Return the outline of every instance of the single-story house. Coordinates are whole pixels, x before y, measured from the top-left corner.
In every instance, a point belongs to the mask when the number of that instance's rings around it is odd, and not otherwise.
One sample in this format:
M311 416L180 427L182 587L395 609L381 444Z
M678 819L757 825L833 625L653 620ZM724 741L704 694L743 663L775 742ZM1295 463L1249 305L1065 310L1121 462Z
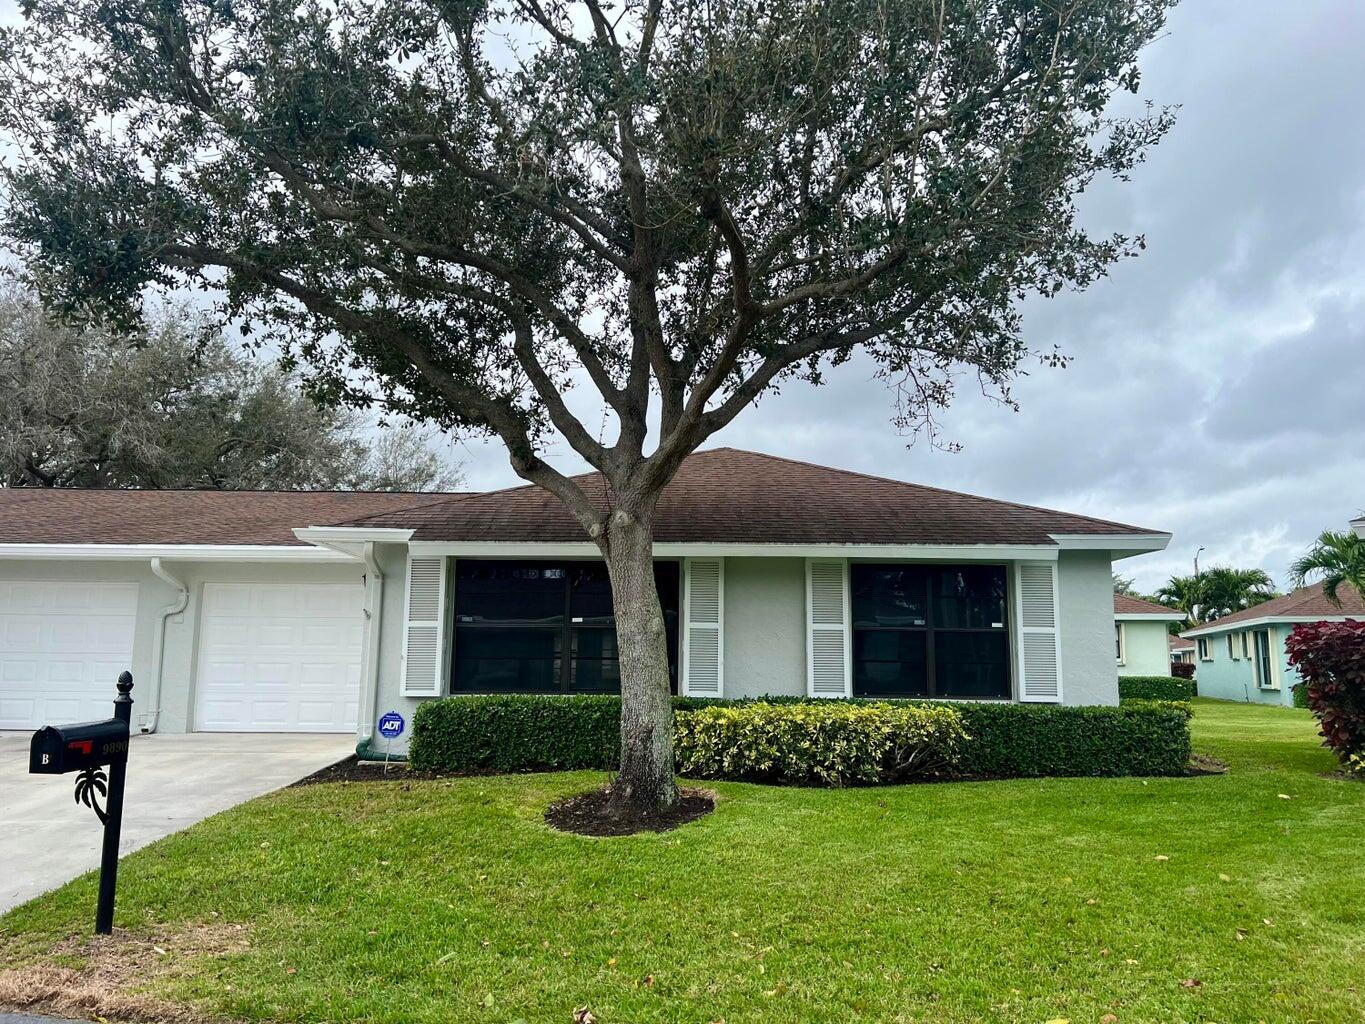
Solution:
M555 498L532 486L491 492L447 495L13 490L0 494L0 729L106 714L115 675L130 664L137 680L135 719L145 730L355 731L364 744L386 711L409 717L421 700L453 693L608 693L619 687L610 590L598 551ZM1168 533L731 449L715 449L688 457L658 502L654 558L675 690L684 694L733 697L784 694L1009 700L1078 704L1117 703L1111 561L1166 547ZM587 473L577 482L605 508L601 476Z
M1115 638L1118 672L1119 676L1164 676L1170 674L1169 623L1183 621L1184 615L1160 604L1127 595L1114 593Z
M1168 634L1168 641L1171 664L1193 664L1195 657L1195 642L1174 634Z
M1365 538L1365 515L1355 519L1350 522L1350 526L1358 536Z
M1339 607L1329 602L1320 582L1183 632L1182 636L1195 642L1199 694L1205 696L1236 701L1292 705L1292 687L1301 681L1296 669L1289 665L1284 643L1295 624L1365 618L1365 600L1348 584L1338 588Z

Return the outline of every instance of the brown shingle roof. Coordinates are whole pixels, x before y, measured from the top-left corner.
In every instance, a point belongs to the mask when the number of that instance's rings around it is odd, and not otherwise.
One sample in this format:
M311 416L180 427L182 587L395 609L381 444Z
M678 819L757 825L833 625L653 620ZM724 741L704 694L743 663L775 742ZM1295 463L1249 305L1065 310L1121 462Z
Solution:
M719 448L689 456L662 494L656 513L654 537L661 542L824 544L1052 544L1050 534L1148 535L1159 532L1088 517L1032 507L730 448ZM366 518L355 526L414 528L414 540L438 540L562 542L586 540L582 529L555 497L533 486L465 496ZM603 479L595 472L574 478L600 508L605 508Z
M293 527L337 524L364 516L446 500L449 494L370 492L270 492L198 490L106 490L15 488L0 490L0 543L59 544L144 544L301 545L292 532Z
M1114 609L1116 614L1165 614L1173 618L1181 618L1183 613L1162 605L1127 595L1114 593Z
M1185 632L1203 631L1246 621L1267 618L1302 618L1351 616L1365 618L1365 599L1348 583L1338 589L1339 606L1332 604L1325 595L1320 582L1251 607L1243 609Z
M1193 649L1195 645L1194 641L1179 636L1173 635L1168 635L1168 646L1171 651L1180 651Z

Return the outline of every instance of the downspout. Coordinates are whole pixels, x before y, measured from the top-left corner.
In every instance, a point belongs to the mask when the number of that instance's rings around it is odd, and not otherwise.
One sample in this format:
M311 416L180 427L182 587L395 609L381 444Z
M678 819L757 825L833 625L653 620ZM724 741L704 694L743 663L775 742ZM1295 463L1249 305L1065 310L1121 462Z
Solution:
M154 631L152 663L153 673L149 715L144 716L141 733L155 733L159 721L166 625L170 617L185 611L189 597L189 591L183 582L166 571L159 557L150 559L150 567L153 574L177 591L176 599L162 609L156 621Z
M373 542L365 542L362 547L361 558L365 567L366 582L364 663L362 669L361 718L358 732L357 753L364 757L371 741L377 712L378 672L382 623L382 606L384 586L384 577L375 557Z

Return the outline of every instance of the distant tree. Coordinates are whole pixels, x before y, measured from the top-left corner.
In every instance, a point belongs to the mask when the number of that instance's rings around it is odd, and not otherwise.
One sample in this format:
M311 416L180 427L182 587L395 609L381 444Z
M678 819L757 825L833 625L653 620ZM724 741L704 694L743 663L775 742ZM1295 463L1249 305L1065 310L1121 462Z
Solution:
M1300 587L1305 585L1311 577L1321 577L1324 595L1336 606L1341 607L1339 591L1343 585L1351 585L1360 595L1365 596L1365 539L1352 532L1339 532L1328 530L1321 533L1308 552L1290 566L1290 576L1293 586Z
M1186 615L1186 629L1274 598L1276 593L1269 575L1260 569L1241 569L1213 566L1196 576L1173 576L1156 593L1155 600Z
M52 304L71 314L133 324L148 292L192 286L220 294L223 314L288 346L316 393L499 438L517 475L557 497L601 553L612 585L621 685L621 756L612 809L623 816L676 803L666 632L651 564L656 503L686 457L773 388L821 382L832 369L863 352L906 397L899 422L926 430L965 376L1012 404L1010 386L1027 363L1065 360L1024 342L1020 300L1088 286L1141 247L1141 239L1089 233L1077 201L1096 182L1126 178L1173 123L1168 110L1116 113L1111 99L1139 88L1139 53L1162 29L1171 0L520 0L324 2L317 0L24 0L25 24L0 31L0 127L10 139L3 229ZM597 472L610 498L600 502L543 456L556 433ZM592 429L565 398L571 384L590 389L578 409L606 410L608 429Z
M176 307L152 318L147 329L131 339L95 329L80 330L51 323L33 297L12 289L0 295L0 482L13 487L328 489L432 490L453 486L454 477L418 431L367 431L356 411L319 407L302 392L297 379L233 349L192 310Z
M1113 589L1116 594L1135 597L1140 596L1134 586L1134 579L1115 572L1112 574L1113 580Z

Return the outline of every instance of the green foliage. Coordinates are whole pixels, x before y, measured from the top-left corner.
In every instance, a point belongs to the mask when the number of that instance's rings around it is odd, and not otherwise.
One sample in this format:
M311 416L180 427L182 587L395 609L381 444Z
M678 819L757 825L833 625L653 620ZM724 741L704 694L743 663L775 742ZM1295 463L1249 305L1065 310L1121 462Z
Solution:
M690 777L836 786L906 781L951 771L966 739L960 714L950 707L878 703L779 703L751 702L684 712L676 716L675 747L679 772Z
M1308 688L1306 683L1299 683L1291 687L1291 692L1292 706L1296 708L1307 709L1311 709L1311 703L1308 694Z
M1195 685L1192 680L1168 676L1120 676L1118 681L1120 701L1125 703L1131 700L1190 701L1195 695Z
M1119 707L1074 707L985 702L905 702L878 705L955 712L968 739L956 744L954 774L972 777L1151 775L1176 775L1184 771L1190 752L1186 705L1140 702ZM533 771L581 768L615 769L618 762L619 698L612 696L551 696L507 695L451 697L422 703L414 716L410 761L416 769L463 773ZM855 714L844 720L828 708L867 708L868 702L817 700L794 697L747 701L674 699L675 712L757 707L767 709L819 707L832 715L829 727L846 736L867 720ZM754 718L705 718L707 732L733 730L750 721L774 736L826 727L822 718L783 719L764 710ZM679 747L700 750L691 724L677 732ZM712 770L721 754L698 753L698 765ZM865 768L869 756L861 747L852 761ZM802 774L795 768L783 770L788 778Z
M1295 587L1303 587L1312 576L1320 576L1325 596L1334 604L1341 606L1339 593L1342 587L1352 587L1357 594L1365 597L1365 539L1351 531L1341 532L1328 530L1321 534L1307 553L1291 565L1290 574Z
M420 430L366 432L357 414L320 407L301 392L298 378L232 349L201 314L182 306L161 310L145 330L132 337L56 324L46 317L36 298L19 290L0 292L0 471L0 485L110 488L329 489L425 490L454 482L435 453L425 446Z
M1243 569L1214 565L1195 576L1174 576L1156 592L1155 600L1172 608L1184 612L1187 618L1186 629L1201 622L1209 622L1240 610L1262 603L1277 596L1272 580L1265 571L1257 568Z

